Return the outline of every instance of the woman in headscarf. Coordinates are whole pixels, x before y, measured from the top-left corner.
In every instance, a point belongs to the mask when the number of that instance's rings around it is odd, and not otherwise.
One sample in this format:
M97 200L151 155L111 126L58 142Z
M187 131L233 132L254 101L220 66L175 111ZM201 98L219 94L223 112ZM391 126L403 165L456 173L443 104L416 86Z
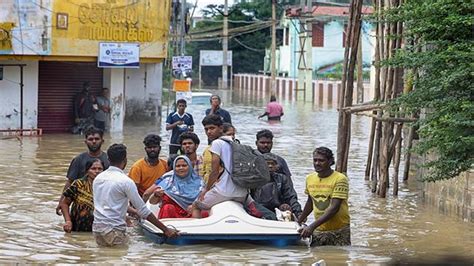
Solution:
M192 204L199 195L204 185L203 179L193 170L192 164L189 158L185 156L177 156L173 163L173 170L168 172L144 193L144 200L147 200L148 195L151 195L150 202L152 204L162 203L160 209L158 216L159 219L166 218L190 218L191 214L187 212L188 207Z
M83 177L74 181L68 189L63 192L64 197L60 203L61 210L65 220L65 224L63 226L63 230L68 233L74 231L91 232L92 230L94 205L93 203L92 184L96 176L104 170L104 163L99 159L93 159L95 160L88 161L85 166L86 171L86 175Z

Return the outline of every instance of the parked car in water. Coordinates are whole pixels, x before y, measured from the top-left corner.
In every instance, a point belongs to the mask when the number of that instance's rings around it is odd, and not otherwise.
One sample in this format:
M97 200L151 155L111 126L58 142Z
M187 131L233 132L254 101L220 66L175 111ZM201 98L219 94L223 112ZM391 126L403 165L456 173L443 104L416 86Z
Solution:
M189 106L200 105L209 105L210 103L210 98L212 94L208 92L190 92L192 93L186 92L182 92L184 93L177 92L176 97L176 101L179 99L183 99L187 101L187 105Z
M210 98L212 95L211 93L207 92L192 92L192 99L190 105L209 105L210 103Z

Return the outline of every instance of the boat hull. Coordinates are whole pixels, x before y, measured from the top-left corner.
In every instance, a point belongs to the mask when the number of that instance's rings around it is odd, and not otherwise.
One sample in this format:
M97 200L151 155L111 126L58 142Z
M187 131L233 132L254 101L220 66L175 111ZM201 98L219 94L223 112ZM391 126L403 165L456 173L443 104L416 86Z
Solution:
M279 246L279 247L298 244L300 241L300 235L298 232L299 225L295 222L286 222L258 219L247 214L240 203L229 201L218 204L212 208L209 217L200 219L160 219L162 223L169 227L175 228L180 231L180 235L176 238L167 238L162 231L147 221L142 221L140 225L143 229L144 234L153 241L160 244L185 245L218 242L238 241L266 245Z

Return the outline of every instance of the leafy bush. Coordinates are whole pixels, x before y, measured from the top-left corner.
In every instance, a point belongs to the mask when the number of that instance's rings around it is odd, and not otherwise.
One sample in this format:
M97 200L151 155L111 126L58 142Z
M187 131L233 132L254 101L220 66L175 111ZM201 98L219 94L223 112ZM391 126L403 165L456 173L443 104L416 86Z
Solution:
M413 81L414 89L397 100L393 105L409 113L422 112L422 116L417 124L419 128L418 132L421 138L414 150L421 154L435 154L435 158L426 163L425 167L429 169L428 174L422 178L428 181L452 178L471 168L474 162L474 114L473 61L473 5L471 0L408 0L400 9L389 11L387 18L393 21L400 21L404 23L404 37L407 44L404 49L398 51L395 58L387 63L393 65L415 70L418 75Z

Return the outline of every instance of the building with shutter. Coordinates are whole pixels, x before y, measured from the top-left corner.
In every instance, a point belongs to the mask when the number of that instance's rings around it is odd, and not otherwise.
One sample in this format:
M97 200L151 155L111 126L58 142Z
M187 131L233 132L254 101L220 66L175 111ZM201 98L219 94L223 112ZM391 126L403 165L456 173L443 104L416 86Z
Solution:
M170 17L171 0L73 0L69 1L55 0L32 1L28 0L3 0L0 12L0 67L3 71L0 81L0 129L17 129L42 128L44 133L70 132L74 124L73 107L74 98L81 91L83 83L87 81L91 84L91 93L98 95L103 87L109 88L111 107L109 128L113 133L122 131L126 112L134 111L133 117L149 116L153 119L160 117L162 88L163 62L167 55L167 47ZM99 51L99 45L109 43L121 51L120 55L103 48L103 57L113 61L104 67L98 67ZM137 62L129 64L135 68L129 68L128 62Z

